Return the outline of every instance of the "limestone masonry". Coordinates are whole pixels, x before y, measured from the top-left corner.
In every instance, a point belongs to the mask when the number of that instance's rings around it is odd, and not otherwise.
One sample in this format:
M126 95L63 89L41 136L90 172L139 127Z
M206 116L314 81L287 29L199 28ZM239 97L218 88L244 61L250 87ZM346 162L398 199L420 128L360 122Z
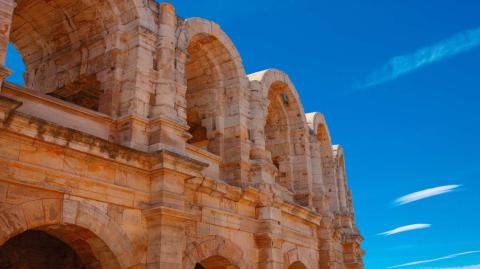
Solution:
M300 269L363 269L361 244L362 239L355 224L350 190L347 185L342 147L332 144L324 117L319 113L305 113L297 91L286 73L273 69L246 75L239 54L229 38L217 24L201 18L184 19L176 16L173 5L147 0L0 0L0 268L78 268L253 269L257 268ZM24 88L2 81L12 72L4 66L7 46L11 42L20 51L26 67Z

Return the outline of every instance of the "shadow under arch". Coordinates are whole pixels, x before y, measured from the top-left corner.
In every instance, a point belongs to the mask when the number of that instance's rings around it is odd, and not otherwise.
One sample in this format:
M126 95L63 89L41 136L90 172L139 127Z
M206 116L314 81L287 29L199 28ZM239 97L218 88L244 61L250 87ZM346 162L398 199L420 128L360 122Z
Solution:
M28 231L36 230L44 232L59 239L69 245L85 263L95 264L95 259L102 268L131 268L139 263L135 256L135 251L127 236L121 229L119 225L114 222L107 216L94 207L78 201L55 199L39 199L6 208L0 211L0 246L16 236Z

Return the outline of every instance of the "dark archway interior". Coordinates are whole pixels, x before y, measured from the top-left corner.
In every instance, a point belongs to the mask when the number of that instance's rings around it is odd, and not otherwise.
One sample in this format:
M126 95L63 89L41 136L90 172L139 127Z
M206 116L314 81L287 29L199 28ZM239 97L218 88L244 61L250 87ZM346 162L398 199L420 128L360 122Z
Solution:
M196 264L194 269L237 269L239 268L234 265L227 259L221 256L215 255L217 256L212 256Z
M287 268L290 269L307 269L307 267L301 262L298 261L293 263Z
M204 269L206 268L201 265L202 264L197 263L196 262L194 269Z
M27 269L83 269L89 268L83 262L77 253L67 244L46 232L30 230L16 236L12 238L0 247L0 268L5 269L14 269L18 268Z

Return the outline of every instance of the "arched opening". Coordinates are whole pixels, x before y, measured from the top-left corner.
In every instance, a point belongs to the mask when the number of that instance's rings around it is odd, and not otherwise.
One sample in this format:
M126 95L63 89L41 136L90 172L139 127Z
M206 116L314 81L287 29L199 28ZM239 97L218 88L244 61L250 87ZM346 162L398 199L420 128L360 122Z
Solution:
M293 263L287 268L290 269L307 269L307 268L302 262L298 261Z
M120 23L118 16L114 15L114 10L107 0L97 1L71 0L61 1L39 0L17 0L13 15L10 40L20 52L26 67L24 78L25 87L37 92L53 96L86 108L110 114L112 93L114 87L115 65L119 54L114 52L116 40L113 36Z
M28 230L11 238L0 247L0 268L21 268L42 269L59 268L86 269L95 268L121 268L118 261L112 252L101 239L88 230L74 225L54 225L50 226L46 226L33 230Z
M265 142L267 153L270 155L272 163L277 167L278 171L275 179L277 183L294 193L294 197L297 202L303 205L310 205L311 180L309 179L310 173L308 169L307 146L307 131L306 124L303 118L304 116L297 99L293 94L287 83L279 82L275 82L270 87L268 94L268 102L269 102L265 124Z
M8 240L4 245L0 247L0 268L10 269L9 268L42 269L59 268L74 269L87 268L85 264L73 249L67 244L53 236L41 231L27 231Z
M5 81L16 84L22 86L24 86L24 78L23 78L26 68L21 55L20 53L15 47L13 43L9 43L7 48L6 67L12 70L12 74L5 79Z
M226 87L230 81L235 77L235 65L230 55L225 47L216 37L205 34L197 34L191 39L187 50L188 54L188 60L185 66L186 80L187 87L186 94L186 112L187 122L190 128L189 131L192 137L187 142L206 150L217 155L223 156L223 131L224 120L227 102L226 98Z
M217 256L212 256L206 259L205 259L199 263L195 264L195 268L193 269L238 269L238 267L234 265L227 259L221 256L215 255Z
M285 107L289 105L289 100L285 85L278 83L271 86L268 97L269 104L265 124L265 144L267 152L270 156L272 162L278 170L275 179L276 182L287 189L294 192L292 179L293 175L292 167L290 161L292 149L291 140L291 134L287 111Z

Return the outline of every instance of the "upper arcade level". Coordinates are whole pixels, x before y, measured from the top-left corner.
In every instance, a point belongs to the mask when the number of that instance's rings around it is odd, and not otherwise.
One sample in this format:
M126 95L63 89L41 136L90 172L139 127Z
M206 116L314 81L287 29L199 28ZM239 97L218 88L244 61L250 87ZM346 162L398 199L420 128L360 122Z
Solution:
M320 113L305 114L298 92L286 73L275 69L271 69L247 75L243 67L241 57L230 39L216 23L200 18L182 19L176 16L174 8L171 4L137 0L94 1L0 0L0 74L1 96L18 102L19 106L12 107L1 103L4 121L12 111L90 135L109 143L148 153L167 150L204 163L203 177L241 187L254 187L275 192L283 199L325 214L337 214L348 217L345 226L353 226L353 211L345 174L343 151L340 147L332 145L326 122ZM1 81L11 72L4 66L7 44L11 42L18 50L26 66L24 87Z

